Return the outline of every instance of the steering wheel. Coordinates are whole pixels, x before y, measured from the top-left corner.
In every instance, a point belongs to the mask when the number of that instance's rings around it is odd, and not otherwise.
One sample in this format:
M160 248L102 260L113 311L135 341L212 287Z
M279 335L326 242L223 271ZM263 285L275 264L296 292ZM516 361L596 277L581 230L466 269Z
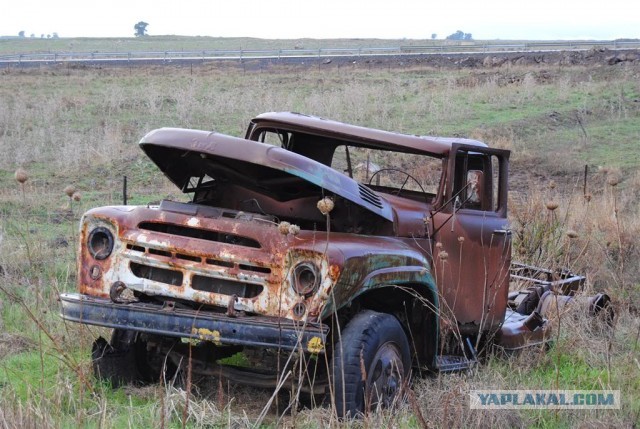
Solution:
M389 171L400 173L405 175L406 177L400 188L396 191L395 195L399 195L401 193L409 179L412 179L418 186L424 195L425 197L425 201L428 205L429 201L428 200L427 194L420 182L414 177L410 174L403 170L395 168L383 168L373 173L369 180L368 185L372 185L373 180L379 173Z

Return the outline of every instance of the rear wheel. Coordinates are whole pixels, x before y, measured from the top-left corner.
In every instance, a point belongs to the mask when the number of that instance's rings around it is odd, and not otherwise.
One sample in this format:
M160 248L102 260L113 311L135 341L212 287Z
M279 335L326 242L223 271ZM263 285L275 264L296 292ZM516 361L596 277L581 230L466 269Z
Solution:
M333 388L336 410L340 417L352 417L377 407L391 407L399 398L402 389L408 380L411 363L410 348L405 332L396 318L392 315L366 310L355 316L342 332L342 339L336 345L332 362Z

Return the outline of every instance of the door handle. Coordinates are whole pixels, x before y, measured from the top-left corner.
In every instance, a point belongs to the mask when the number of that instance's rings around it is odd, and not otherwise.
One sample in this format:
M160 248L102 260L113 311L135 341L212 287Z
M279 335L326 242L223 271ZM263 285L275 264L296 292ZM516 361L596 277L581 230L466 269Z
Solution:
M499 235L503 235L508 236L512 234L512 231L509 229L498 229L493 231L493 234Z

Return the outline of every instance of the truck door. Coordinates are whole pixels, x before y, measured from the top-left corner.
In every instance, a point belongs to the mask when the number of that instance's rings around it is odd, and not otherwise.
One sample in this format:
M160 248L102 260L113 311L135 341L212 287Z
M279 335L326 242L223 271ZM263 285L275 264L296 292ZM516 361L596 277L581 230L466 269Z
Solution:
M509 151L454 144L448 162L444 206L433 218L433 237L435 244L433 255L434 271L442 299L442 316L451 320L444 320L444 326L457 327L463 334L496 329L503 320L506 307L509 284L509 270L511 258L511 238L507 219L508 163Z

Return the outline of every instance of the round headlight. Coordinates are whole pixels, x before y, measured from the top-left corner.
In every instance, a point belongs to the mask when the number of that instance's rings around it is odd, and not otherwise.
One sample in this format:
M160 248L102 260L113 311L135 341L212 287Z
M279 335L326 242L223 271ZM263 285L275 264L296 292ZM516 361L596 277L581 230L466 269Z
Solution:
M308 295L314 292L320 284L320 274L316 266L313 263L306 262L298 264L294 269L293 274L293 287L296 293L300 295Z
M100 260L106 259L111 254L114 244L113 234L105 227L97 227L90 232L87 243L88 250L95 259Z

